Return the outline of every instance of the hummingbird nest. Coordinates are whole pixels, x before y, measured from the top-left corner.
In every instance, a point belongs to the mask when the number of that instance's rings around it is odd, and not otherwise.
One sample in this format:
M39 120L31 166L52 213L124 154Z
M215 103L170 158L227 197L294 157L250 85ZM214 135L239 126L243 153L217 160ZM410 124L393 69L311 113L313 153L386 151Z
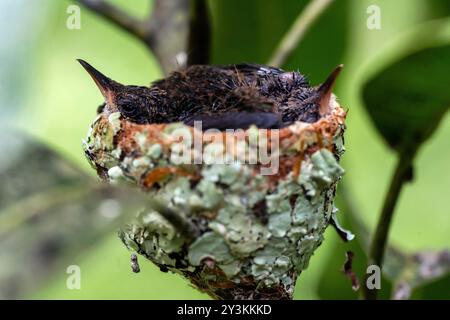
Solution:
M164 272L170 271L184 276L198 289L217 299L292 299L297 276L306 268L313 253L322 242L325 229L332 222L337 211L333 204L337 184L344 172L338 162L344 151L343 134L346 113L331 94L326 111L314 122L297 121L278 129L262 129L253 125L237 131L202 130L182 122L153 124L132 122L120 112L103 109L91 126L84 147L87 157L102 178L112 183L128 183L138 187L148 194L149 201L131 222L120 231L119 235L126 246L154 263ZM262 162L251 150L260 150L262 145L266 148L268 161Z

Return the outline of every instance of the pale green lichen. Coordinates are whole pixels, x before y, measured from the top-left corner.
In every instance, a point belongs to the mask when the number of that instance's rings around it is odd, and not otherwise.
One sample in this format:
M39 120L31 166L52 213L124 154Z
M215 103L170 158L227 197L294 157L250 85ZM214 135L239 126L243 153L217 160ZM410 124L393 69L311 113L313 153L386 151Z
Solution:
M112 130L113 134L117 134L120 130L121 128L121 124L120 119L121 115L120 112L116 112L111 114L108 116L108 122L110 123Z
M228 206L226 210L221 209L216 220L221 222L225 230L222 234L232 253L235 257L242 258L247 257L258 249L263 248L268 241L270 234L260 221L253 219L243 210L240 212L232 208L232 206Z
M333 207L325 203L327 187L336 182L343 172L335 159L327 149L317 151L311 157L311 163L302 172L297 184L291 176L279 184L275 192L266 196L263 192L248 193L244 187L247 183L246 174L226 176L223 172L234 172L238 167L220 165L207 167L207 179L202 180L194 189L190 189L188 179L181 177L174 179L159 192L167 202L173 203L174 208L191 207L191 211L210 210L219 207L217 215L208 225L210 231L205 233L188 247L188 259L191 265L198 266L205 257L214 260L219 268L232 279L238 280L244 275L251 275L261 285L270 287L275 284L292 284L292 276L286 276L287 272L293 268L298 274L307 267L310 257L323 240L323 232L328 224ZM256 201L265 198L267 203L268 224L266 226L254 216L251 209ZM170 264L167 256L171 253L166 246L160 249L167 255L156 255L153 249L145 253L161 264L175 268L175 261ZM148 236L155 233L160 241L151 243L161 246L160 239L167 239L167 234L163 233L164 227L153 228L143 220L141 227L149 232ZM217 184L223 182L222 177L228 184L236 187L224 190L218 188ZM239 265L248 264L249 259L251 267L246 269L239 269ZM292 197L295 197L295 202L291 204ZM239 171L246 171L241 167Z
M152 159L157 159L161 156L162 152L162 146L159 144L153 144L148 148L148 152L145 154Z
M214 232L206 232L193 243L189 248L188 254L188 258L191 264L195 266L199 266L205 258L210 258L216 262L220 264L227 264L232 263L235 259L231 254L228 246L222 236Z
M334 154L324 147L303 158L300 176L295 176L292 172L278 179L276 185L270 184L268 176L256 175L252 165L239 163L223 164L203 164L192 167L196 176L202 177L194 184L189 176L172 174L158 180L158 188L149 190L149 196L157 197L169 208L199 227L200 234L197 238L189 240L183 237L163 216L152 210L140 212L137 219L120 232L120 237L127 247L147 257L162 269L179 273L187 277L203 290L210 292L219 292L223 286L232 284L238 287L250 279L256 293L272 288L282 288L286 298L292 296L296 278L308 265L309 259L323 240L323 234L330 221L334 209L333 202L336 184L344 172L336 160L344 151L341 128L334 140ZM179 134L186 134L190 129L180 124L167 125L160 133L160 141L149 140L146 129L135 133L134 138L137 148L132 154L124 154L121 146L113 144L114 137L120 130L120 119L113 113L101 126L96 121L84 145L87 154L93 155L91 161L107 170L107 178L112 182L127 180L140 184L145 176L155 168L175 166L172 151L182 147L174 145L164 149L161 141L176 141ZM215 157L224 150L212 142L207 150ZM203 264L207 259L215 263L209 273L204 269ZM257 128L251 128L248 135L258 136ZM241 148L250 148L245 141ZM293 152L290 145L287 152Z

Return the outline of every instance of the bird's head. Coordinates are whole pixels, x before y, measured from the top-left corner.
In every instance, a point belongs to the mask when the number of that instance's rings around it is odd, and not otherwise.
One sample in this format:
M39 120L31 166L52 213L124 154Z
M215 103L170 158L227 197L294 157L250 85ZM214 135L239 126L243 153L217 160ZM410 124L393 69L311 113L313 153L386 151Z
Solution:
M107 114L110 114L116 112L120 112L123 117L135 123L147 123L149 119L151 119L150 113L154 98L148 88L146 87L127 85L123 85L109 78L97 70L84 60L78 59L78 61L90 75L99 89L105 100L105 106L102 111Z

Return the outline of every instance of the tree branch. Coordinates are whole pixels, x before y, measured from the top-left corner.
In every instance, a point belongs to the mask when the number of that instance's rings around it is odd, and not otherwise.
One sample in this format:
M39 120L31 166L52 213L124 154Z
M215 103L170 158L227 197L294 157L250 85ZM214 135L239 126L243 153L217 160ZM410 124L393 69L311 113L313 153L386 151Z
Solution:
M187 56L188 54L187 63L188 65L199 64L208 64L210 60L211 30L210 19L207 2L206 0L189 0L190 9L189 34Z
M145 22L135 18L125 12L116 6L106 1L102 0L76 0L81 4L88 8L117 26L121 28L135 36L141 39L147 38L149 35L149 30L146 30L145 26Z
M278 67L282 66L291 55L293 51L297 48L299 44L308 30L322 13L326 10L333 1L334 0L312 0L299 15L296 19L290 30L285 35L279 44L267 65Z
M118 27L126 31L144 43L149 50L154 54L165 75L176 69L180 66L175 58L178 53L184 53L186 49L188 23L189 19L188 14L188 0L155 0L152 12L147 19L141 20L131 16L116 6L105 0L74 0L76 1L104 18Z

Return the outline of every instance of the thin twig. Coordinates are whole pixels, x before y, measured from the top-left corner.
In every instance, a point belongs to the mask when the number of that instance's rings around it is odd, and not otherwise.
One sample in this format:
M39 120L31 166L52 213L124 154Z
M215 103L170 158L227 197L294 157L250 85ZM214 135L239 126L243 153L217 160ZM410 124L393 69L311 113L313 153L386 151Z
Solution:
M282 66L299 44L308 30L322 13L326 10L333 1L334 0L312 0L299 15L296 19L290 30L286 33L268 63L268 65L276 67Z
M409 153L402 153L398 161L388 192L387 192L382 210L370 248L368 259L368 265L382 266L387 245L388 237L389 232L395 207L398 201L402 188L406 182L410 180L411 174L411 167L415 152ZM377 297L377 290L371 290L365 285L364 295L367 300L375 300Z
M95 12L119 27L125 30L135 36L142 39L148 37L149 30L146 30L145 25L145 21L140 20L128 14L116 6L106 1L102 0L76 0L87 8Z
M189 39L188 37L187 63L188 65L199 64L208 64L210 59L211 30L210 19L207 2L206 0L190 0L189 4L190 6Z

